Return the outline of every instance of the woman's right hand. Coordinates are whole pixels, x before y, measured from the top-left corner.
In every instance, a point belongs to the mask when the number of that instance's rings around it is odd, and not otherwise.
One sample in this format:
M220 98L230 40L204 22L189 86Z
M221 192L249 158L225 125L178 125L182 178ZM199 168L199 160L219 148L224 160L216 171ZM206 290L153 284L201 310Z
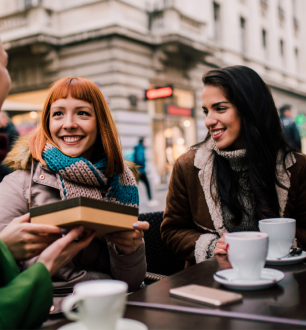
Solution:
M223 236L217 241L216 247L215 245L214 255L221 254L227 254L226 250L225 237L226 234L221 235Z
M32 258L38 255L47 247L53 242L59 238L60 238L62 233L61 228L54 226L29 223L30 219L29 213L14 219L0 232L0 239L2 239L12 254L15 260L24 260Z
M76 243L72 242L83 232L84 228L81 226L73 229L65 236L57 240L42 252L39 257L37 261L43 263L49 271L51 276L55 274L57 270L66 265L79 251L88 246L94 237L96 232L94 231L90 233L85 235L81 240Z

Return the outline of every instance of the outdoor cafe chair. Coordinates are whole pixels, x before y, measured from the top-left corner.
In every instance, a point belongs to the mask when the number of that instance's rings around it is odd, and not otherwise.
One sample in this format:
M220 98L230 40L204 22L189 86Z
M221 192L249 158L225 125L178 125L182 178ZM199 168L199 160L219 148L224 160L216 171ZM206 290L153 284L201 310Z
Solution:
M180 271L184 269L185 261L177 256L171 251L167 247L161 238L160 228L163 218L163 212L153 212L151 213L147 213L139 214L139 221L147 221L150 225L150 229L144 232L144 236L145 244L147 267L147 271L145 279L145 283L148 284L155 282L165 277L165 276L169 276Z

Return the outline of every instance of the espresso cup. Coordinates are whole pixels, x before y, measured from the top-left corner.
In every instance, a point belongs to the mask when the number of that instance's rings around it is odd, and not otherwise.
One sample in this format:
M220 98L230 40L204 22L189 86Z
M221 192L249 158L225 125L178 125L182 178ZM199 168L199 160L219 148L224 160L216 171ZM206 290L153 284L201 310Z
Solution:
M268 234L269 238L268 258L273 259L283 257L289 253L292 245L294 241L296 229L296 220L289 218L273 218L269 219L259 220L259 228L261 232Z
M267 254L268 248L268 235L264 233L256 232L233 232L235 233L230 233L225 236L226 247L228 258L233 268L237 274L237 278L244 280L256 280L260 279L261 272L264 266Z
M74 321L81 321L88 330L115 330L117 320L122 317L125 309L126 295L128 286L125 282L113 280L96 280L77 284L74 288L74 294L66 297L63 302L62 308L67 318ZM71 311L71 310L75 304L77 308L77 311Z

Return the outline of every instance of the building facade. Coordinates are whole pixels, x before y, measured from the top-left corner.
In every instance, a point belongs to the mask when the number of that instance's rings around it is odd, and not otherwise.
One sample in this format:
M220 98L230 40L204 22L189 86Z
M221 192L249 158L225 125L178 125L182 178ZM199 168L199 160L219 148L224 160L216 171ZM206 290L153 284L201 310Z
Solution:
M278 107L287 102L292 105L295 116L299 113L306 114L306 62L301 60L306 56L306 23L302 16L306 11L306 1L302 0L113 0L0 0L0 36L9 55L9 69L12 79L11 100L18 96L45 90L57 79L67 76L83 76L95 82L107 98L121 137L123 151L131 150L140 137L146 137L148 146L147 156L152 170L164 183L176 158L190 146L203 139L206 133L201 106L202 74L211 68L237 64L249 66L257 71L271 88ZM145 90L170 85L173 89L173 97L147 101L144 98Z

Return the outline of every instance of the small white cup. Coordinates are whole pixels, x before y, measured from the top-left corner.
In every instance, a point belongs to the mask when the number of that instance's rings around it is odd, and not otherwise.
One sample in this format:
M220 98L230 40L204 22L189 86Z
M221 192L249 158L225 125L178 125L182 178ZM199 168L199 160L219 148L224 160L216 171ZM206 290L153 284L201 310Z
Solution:
M268 235L264 233L256 232L233 232L235 233L230 233L225 236L225 240L228 258L233 268L238 275L239 279L248 280L256 280L260 279L261 272L264 266L267 254L268 248Z
M117 320L122 317L125 309L126 295L128 287L125 282L113 280L96 280L94 281L83 282L78 284L74 287L74 294L66 297L63 302L62 308L67 318L74 321L80 321L85 325L88 330L115 330ZM71 310L76 303L77 311L73 313Z
M269 242L268 257L273 259L282 257L288 254L293 243L295 237L296 227L296 220L289 218L273 218L269 219L259 220L259 227L260 231L269 235Z

